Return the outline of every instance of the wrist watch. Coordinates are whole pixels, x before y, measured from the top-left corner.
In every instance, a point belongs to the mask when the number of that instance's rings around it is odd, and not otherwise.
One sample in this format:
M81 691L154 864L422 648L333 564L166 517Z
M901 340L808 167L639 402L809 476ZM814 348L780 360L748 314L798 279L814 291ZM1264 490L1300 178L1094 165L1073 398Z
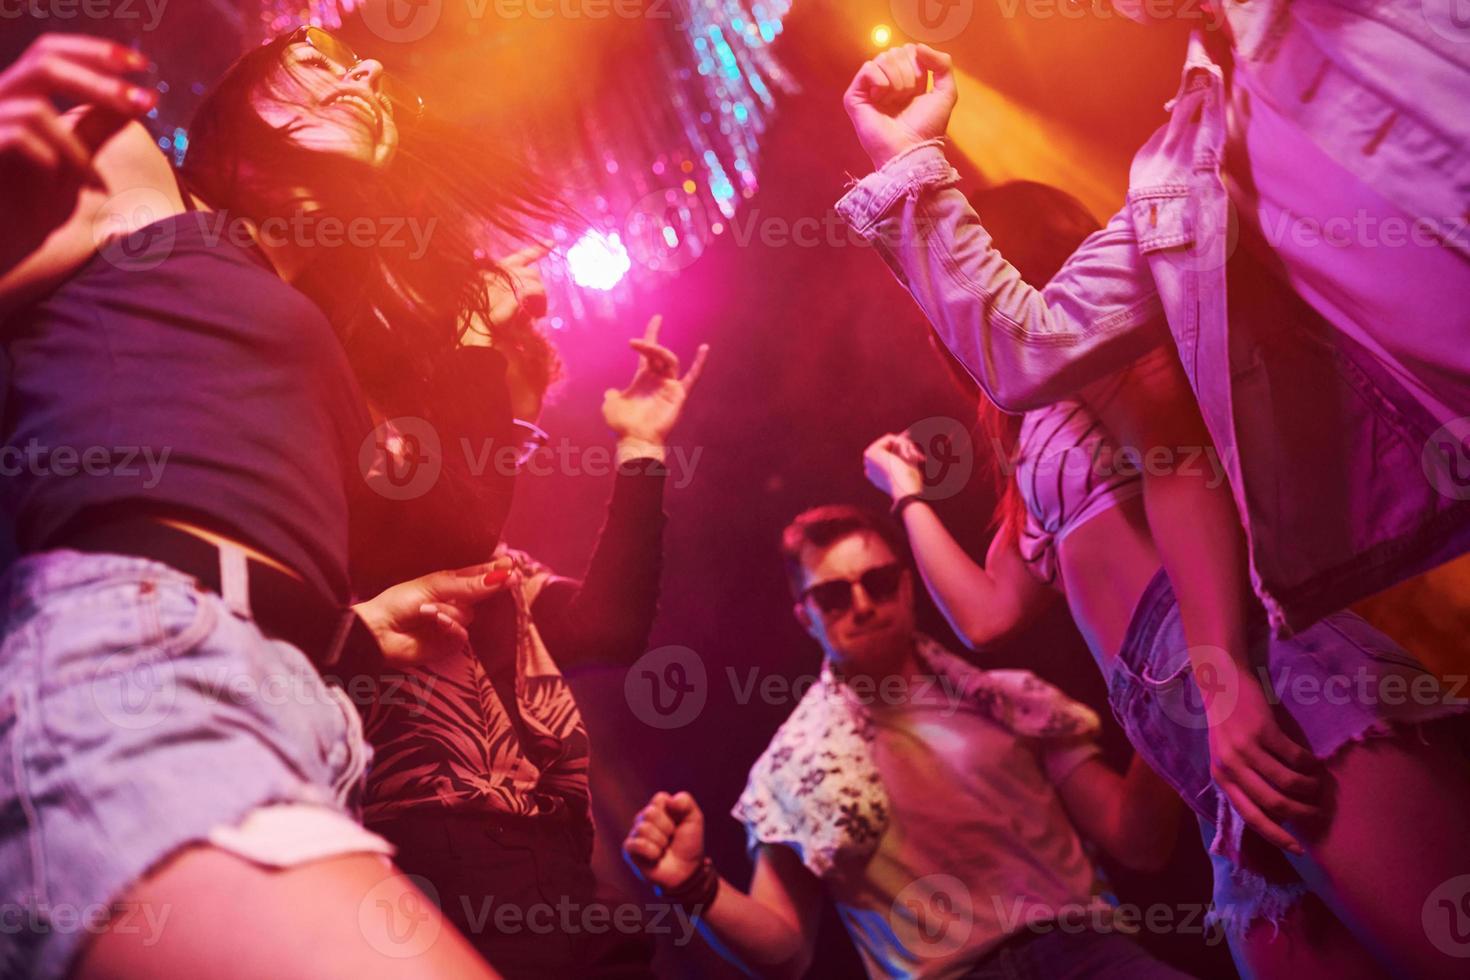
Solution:
M909 506L915 503L926 502L921 492L902 496L895 500L890 511L892 517L897 520L901 521L904 510Z

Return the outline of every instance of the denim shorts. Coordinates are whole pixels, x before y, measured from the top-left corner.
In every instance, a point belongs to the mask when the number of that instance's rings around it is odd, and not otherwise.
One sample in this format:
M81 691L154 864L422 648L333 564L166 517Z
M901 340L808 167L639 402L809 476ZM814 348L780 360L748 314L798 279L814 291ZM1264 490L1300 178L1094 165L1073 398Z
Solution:
M124 899L135 882L185 845L208 842L278 867L339 853L392 850L352 821L370 756L355 708L341 691L324 684L308 658L292 645L266 638L250 619L176 569L140 558L59 550L28 556L9 568L0 588L0 874L0 976L65 977L82 945L108 921L144 932L167 925L161 910L132 909ZM285 860L270 860L271 844L263 835L285 842ZM301 839L311 833L331 840L323 847Z
M1245 820L1211 777L1207 722L1189 656L1179 609L1167 575L1161 570L1146 588L1135 609L1121 652L1107 669L1110 707L1137 751L1196 813L1209 849L1215 877L1213 921L1237 939L1256 918L1264 916L1274 923L1308 890L1289 864L1271 852L1263 862L1241 854ZM1287 639L1268 638L1263 630L1251 649L1252 667L1286 732L1325 761L1347 744L1394 733L1399 728L1464 713L1470 705L1464 698L1452 696L1416 659L1360 617L1340 611Z

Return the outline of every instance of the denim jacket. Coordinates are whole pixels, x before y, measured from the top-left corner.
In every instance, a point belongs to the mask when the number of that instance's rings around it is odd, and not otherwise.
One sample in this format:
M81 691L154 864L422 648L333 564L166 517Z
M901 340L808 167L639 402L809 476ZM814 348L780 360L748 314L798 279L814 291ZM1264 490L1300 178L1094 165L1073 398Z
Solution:
M1290 317L1226 317L1226 270L1236 243L1222 167L1227 133L1225 73L1196 33L1167 120L1133 159L1126 203L1041 290L1030 288L996 250L956 183L939 140L910 149L855 185L837 206L844 218L878 250L927 315L941 338L998 405L1009 411L1025 411L1057 401L1172 339L1225 466L1247 534L1253 585L1277 634L1291 633L1342 607L1470 550L1470 458L1466 454L1470 392L1450 393L1457 412L1433 411L1362 347L1332 331L1297 329ZM1429 28L1415 0L1251 0L1230 4L1235 80L1250 72L1250 83L1361 181L1410 215L1429 221L1444 215L1445 247L1463 248L1464 238L1448 231L1470 206L1470 157L1462 140L1438 122L1470 109L1470 33L1459 43ZM1415 83L1431 86L1437 121L1411 85L1394 87L1392 60L1414 49L1432 54Z

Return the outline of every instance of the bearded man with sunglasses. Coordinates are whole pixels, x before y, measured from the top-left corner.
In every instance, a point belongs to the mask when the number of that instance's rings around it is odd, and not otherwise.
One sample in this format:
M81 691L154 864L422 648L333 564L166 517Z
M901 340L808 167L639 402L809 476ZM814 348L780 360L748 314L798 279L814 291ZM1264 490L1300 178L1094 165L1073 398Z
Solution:
M800 977L810 968L823 890L833 901L871 977L1182 977L1119 933L1130 930L1100 897L1099 876L1081 841L1087 836L1127 867L1158 868L1173 848L1179 807L1167 789L1139 762L1122 778L1102 762L1095 741L1098 716L1027 671L979 669L950 653L916 628L914 584L899 534L889 521L851 506L825 506L801 514L783 533L783 555L796 602L795 615L824 652L822 673L755 765L733 815L746 826L756 868L748 893L724 880L704 853L704 816L689 793L658 793L639 815L623 846L629 864L667 899L686 908L719 952L756 975Z
M396 848L396 863L436 900L446 917L507 980L570 976L606 979L648 976L654 941L621 913L626 903L594 874L590 739L566 672L631 663L644 651L656 615L662 566L667 442L704 367L709 347L703 344L682 375L679 357L659 340L662 317L656 316L630 345L640 358L630 385L605 391L601 416L617 438L617 472L611 502L585 577L570 580L501 541L484 595L463 599L444 591L445 572L398 584L364 614L382 643L387 668L372 676L339 678L363 706L364 730L375 754L362 799L364 823ZM492 455L492 466L518 470L548 438L536 423L546 395L549 374L535 365L558 360L548 338L533 329L523 350L500 350L505 325L500 321L466 333L465 343L501 352L517 441L509 446L475 447ZM538 245L498 263L515 274L514 288L491 296L511 316L534 317L544 312L545 288L534 263L546 254ZM381 625L375 617L390 608L401 612L397 621Z

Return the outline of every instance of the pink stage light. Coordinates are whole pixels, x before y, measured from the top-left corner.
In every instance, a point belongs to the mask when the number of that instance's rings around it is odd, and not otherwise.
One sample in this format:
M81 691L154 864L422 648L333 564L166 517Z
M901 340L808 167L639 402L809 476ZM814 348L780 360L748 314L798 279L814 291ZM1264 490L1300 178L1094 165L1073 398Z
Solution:
M631 269L631 259L619 236L616 232L605 235L592 230L569 248L566 257L571 277L576 284L584 288L605 291L613 289Z

